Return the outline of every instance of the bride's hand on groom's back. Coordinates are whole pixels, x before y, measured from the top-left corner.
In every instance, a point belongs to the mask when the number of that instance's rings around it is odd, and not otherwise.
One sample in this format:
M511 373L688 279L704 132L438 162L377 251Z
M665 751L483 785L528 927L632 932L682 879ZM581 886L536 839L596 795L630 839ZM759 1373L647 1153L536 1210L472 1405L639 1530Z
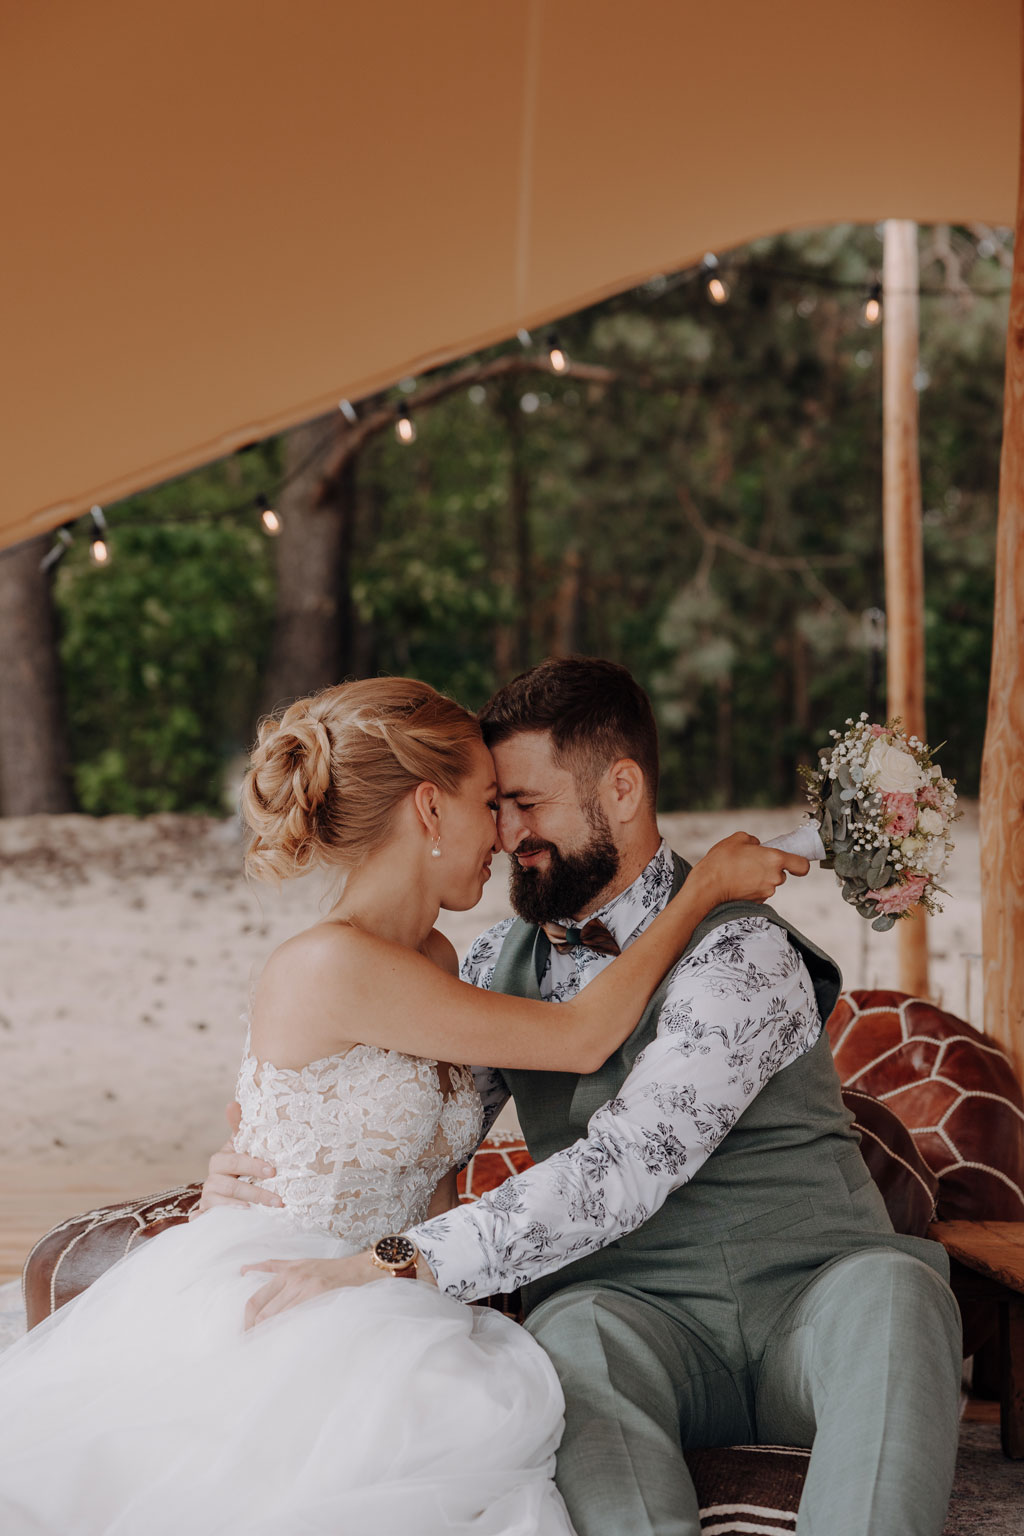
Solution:
M276 1171L272 1165L235 1151L233 1140L229 1139L220 1150L212 1155L209 1161L207 1178L203 1184L201 1200L189 1218L193 1219L216 1206L245 1206L259 1204L280 1208L284 1203L277 1194L250 1181L272 1177ZM226 1107L226 1113L233 1137L239 1129L242 1109L236 1101Z
M747 833L738 831L714 844L693 869L713 883L719 904L729 901L767 901L786 880L788 874L805 875L810 869L810 861L799 855L761 846L758 839Z

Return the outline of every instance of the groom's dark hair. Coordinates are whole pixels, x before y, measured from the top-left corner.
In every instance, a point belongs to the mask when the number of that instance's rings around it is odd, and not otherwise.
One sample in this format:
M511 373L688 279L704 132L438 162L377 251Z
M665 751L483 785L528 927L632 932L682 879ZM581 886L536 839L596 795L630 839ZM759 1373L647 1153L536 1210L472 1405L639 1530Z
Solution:
M656 807L659 767L657 728L649 698L626 668L598 657L570 656L544 660L497 691L477 716L488 747L522 732L547 732L551 737L557 761L571 769L582 791L586 794L614 760L625 757L634 760L642 770L651 807Z

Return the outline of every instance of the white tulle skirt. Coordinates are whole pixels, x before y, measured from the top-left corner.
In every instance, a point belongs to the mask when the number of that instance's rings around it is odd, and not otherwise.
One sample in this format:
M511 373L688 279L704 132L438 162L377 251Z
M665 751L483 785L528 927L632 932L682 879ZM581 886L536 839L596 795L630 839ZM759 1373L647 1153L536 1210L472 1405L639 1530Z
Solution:
M327 1256L348 1251L341 1242L297 1231L284 1211L219 1209L151 1240L0 1357L0 1531L5 1536L384 1536L571 1536L571 1524L551 1479L562 1426L562 1393L548 1357L524 1330L491 1310L461 1305L424 1284L392 1279L324 1295L243 1332L244 1302L267 1276L239 1274L241 1264L268 1258Z

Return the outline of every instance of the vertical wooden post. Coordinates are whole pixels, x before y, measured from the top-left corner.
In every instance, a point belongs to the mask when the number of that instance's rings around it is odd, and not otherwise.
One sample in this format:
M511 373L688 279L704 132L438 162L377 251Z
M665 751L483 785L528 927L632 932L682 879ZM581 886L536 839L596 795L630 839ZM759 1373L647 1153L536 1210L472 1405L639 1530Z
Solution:
M993 651L987 724L981 776L980 847L982 881L982 933L985 1030L1012 1056L1019 1078L1024 1077L1024 127L1008 333L996 559Z
M924 696L924 625L922 523L918 431L918 398L914 380L918 365L919 277L916 223L905 220L887 220L884 233L883 302L883 512L887 626L887 714L901 717L908 732L926 740ZM927 919L922 912L898 925L901 990L917 996L928 997Z

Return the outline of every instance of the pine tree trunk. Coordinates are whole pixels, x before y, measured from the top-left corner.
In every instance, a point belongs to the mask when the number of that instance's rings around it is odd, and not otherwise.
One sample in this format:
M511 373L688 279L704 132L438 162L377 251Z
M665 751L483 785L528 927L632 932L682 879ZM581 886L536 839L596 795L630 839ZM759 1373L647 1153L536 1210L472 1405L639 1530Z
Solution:
M52 542L48 535L18 545L0 554L0 808L5 816L68 812L74 809L50 573L40 570L40 561Z
M332 445L322 455L314 452L330 431L333 418L323 417L295 429L286 438L284 473L288 480L277 501L282 529L276 543L277 591L275 623L270 662L263 697L263 709L273 710L341 680L351 663L352 637L350 566L355 506L355 459L347 459L329 484L324 482L324 460ZM335 422L339 441L347 428L340 414Z
M529 503L529 479L525 459L525 445L521 409L514 380L500 395L497 408L506 426L510 456L508 515L512 538L517 614L515 628L515 665L520 672L525 670L532 664L533 618L532 542Z

